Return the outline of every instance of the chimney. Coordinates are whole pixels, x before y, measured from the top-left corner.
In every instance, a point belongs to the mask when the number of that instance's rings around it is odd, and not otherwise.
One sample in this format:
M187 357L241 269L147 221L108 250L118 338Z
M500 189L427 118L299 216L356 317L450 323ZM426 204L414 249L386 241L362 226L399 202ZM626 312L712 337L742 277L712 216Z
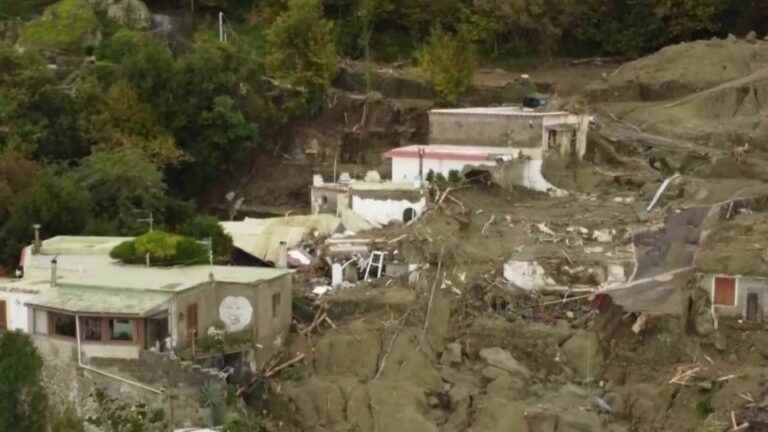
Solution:
M57 266L58 262L57 259L58 255L51 260L51 277L50 286L52 287L56 287L57 285Z
M279 247L277 261L275 264L277 268L286 268L288 264L288 259L287 252L288 254L287 246L287 242L283 241L279 242Z
M34 254L39 254L41 249L41 244L40 233L41 225L39 224L35 224L33 225L34 233L34 242L32 250L33 255Z

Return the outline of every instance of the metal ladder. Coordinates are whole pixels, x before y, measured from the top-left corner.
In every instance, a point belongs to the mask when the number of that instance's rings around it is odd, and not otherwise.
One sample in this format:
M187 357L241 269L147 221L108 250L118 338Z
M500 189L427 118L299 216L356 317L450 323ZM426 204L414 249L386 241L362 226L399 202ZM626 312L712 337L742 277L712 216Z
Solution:
M384 258L384 253L380 251L372 251L367 264L364 280L369 280L369 276L371 275L371 271L372 267L375 267L376 274L376 278L380 278L383 270Z

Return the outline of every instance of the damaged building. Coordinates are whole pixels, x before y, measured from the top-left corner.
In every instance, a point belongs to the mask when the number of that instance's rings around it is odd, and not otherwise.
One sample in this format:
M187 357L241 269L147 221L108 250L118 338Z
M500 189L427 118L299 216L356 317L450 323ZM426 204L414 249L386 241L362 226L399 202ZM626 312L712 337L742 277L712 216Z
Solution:
M372 172L362 181L352 180L348 174L342 173L338 182L326 183L320 175L315 175L311 191L311 205L313 214L333 214L343 219L358 218L362 219L365 223L354 224L363 229L351 229L357 231L368 228L383 226L392 223L406 223L415 219L425 211L427 205L425 192L419 180L389 182L380 180L378 173Z

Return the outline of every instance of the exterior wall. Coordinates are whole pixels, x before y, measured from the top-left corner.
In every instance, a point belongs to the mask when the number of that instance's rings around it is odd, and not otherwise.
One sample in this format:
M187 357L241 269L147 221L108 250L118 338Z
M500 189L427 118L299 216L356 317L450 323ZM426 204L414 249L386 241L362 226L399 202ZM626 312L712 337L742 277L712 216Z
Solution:
M190 305L197 304L197 331L198 337L204 336L210 327L224 328L225 325L220 313L222 302L228 298L245 298L253 311L243 331L249 331L255 343L262 345L265 352L272 352L274 348L282 346L290 326L292 314L292 275L286 275L279 278L254 285L216 282L207 283L177 295L173 302L170 319L175 325L171 326L174 343L177 348L183 349L189 346L190 336L187 330L187 312ZM274 294L280 294L280 303L274 315L272 302Z
M431 159L425 158L423 162L425 176L430 170L447 176L451 170L457 170L461 172L465 167L489 167L496 181L507 186L515 185L522 186L539 191L547 191L551 189L558 189L543 177L541 169L544 161L540 159L522 160L514 160L500 165L494 161L466 161ZM416 181L419 177L419 163L418 159L411 158L393 157L392 162L393 180Z
M430 126L429 144L463 145L512 147L540 147L542 142L543 128L543 117L539 115L526 115L514 116L489 113L451 113L429 112Z
M35 296L33 294L0 292L0 300L5 301L6 305L6 317L9 330L19 330L26 333L31 332L30 312L24 303Z
M101 389L111 397L130 404L146 404L150 410L159 409L165 411L168 419L168 400L166 395L158 394L104 375L78 367L76 342L42 336L33 336L34 343L43 360L42 379L52 405L60 408L73 407L80 416L86 417L95 415L100 408L89 398L95 389ZM206 423L205 415L200 406L200 385L212 379L192 370L182 369L179 364L165 356L157 355L153 356L145 352L139 360L100 360L89 365L100 371L136 381L156 389L169 387L168 378L173 376L174 402L174 423L176 427L199 426Z
M406 209L411 208L415 211L417 218L423 213L426 207L426 197L421 197L418 201L368 198L352 195L352 210L373 224L384 225L394 222L403 222L404 213Z
M758 295L758 300L762 311L763 317L768 317L768 278L764 278L708 274L703 277L701 283L703 288L709 292L711 301L713 301L715 292L714 287L715 277L731 277L735 279L736 290L735 295L735 305L731 306L715 305L718 314L726 316L742 316L746 317L747 311L747 298L749 294L754 293Z
M436 173L441 173L446 176L452 170L458 170L460 173L464 167L468 165L485 166L496 166L496 161L473 161L451 160L424 158L423 163L423 174L425 178L430 169ZM414 158L392 157L392 181L413 181L424 180L419 178L419 158Z
M140 355L141 350L139 346L128 344L114 344L92 343L81 343L82 354L87 358L109 358L132 359L138 359Z
M81 348L84 358L105 358L138 359L143 348L145 339L144 320L132 320L134 327L133 341L110 341L108 335L109 327L108 318L102 318L102 342L84 340L82 322L84 317L80 316L81 324ZM36 340L40 343L46 340L50 340L49 345L54 346L71 346L76 348L76 339L59 336L51 335L51 324L46 310L30 308L28 319L33 324L30 328L30 333L36 334Z
M568 115L545 117L543 120L543 125L542 148L548 149L548 129L563 125L568 125L574 127L576 131L576 154L580 160L586 152L587 142L587 136L590 122L592 117L588 115L566 114ZM563 156L570 154L570 137L566 134L561 133L559 136L562 141L560 141L560 154Z
M321 186L312 186L310 193L312 214L331 214L336 215L338 206L338 196L343 193L335 189Z
M543 177L542 172L543 160L515 160L506 163L491 172L495 182L505 187L516 186L522 186L534 190L544 192L552 190L560 190L550 183Z

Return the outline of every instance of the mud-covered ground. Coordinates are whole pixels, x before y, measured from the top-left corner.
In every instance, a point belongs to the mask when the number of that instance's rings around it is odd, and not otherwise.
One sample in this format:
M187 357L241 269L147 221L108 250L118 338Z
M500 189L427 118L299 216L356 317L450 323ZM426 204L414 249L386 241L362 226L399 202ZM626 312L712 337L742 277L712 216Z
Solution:
M550 68L484 69L477 74L475 93L463 102L499 104L523 91L518 77L528 72L538 88L559 88L563 107L598 113L585 160L578 163L551 157L545 161L544 177L571 194L556 198L523 190L505 190L492 185L465 184L447 193L433 190L429 212L416 223L363 233L392 260L421 266L410 274L365 282L315 298L308 294L328 269L314 269L297 292L301 310L284 360L303 352L305 359L269 381L260 404L275 429L310 431L514 431L537 432L602 431L687 431L766 430L768 331L763 324L712 315L708 293L699 288L700 269L721 265L768 272L768 240L764 239L768 172L765 142L765 72L768 65L768 41L703 41L667 48L654 55L623 64L561 62ZM250 188L252 201L301 203L302 180L312 172L387 170L378 152L411 142L425 142L426 111L432 104L430 92L406 69L381 67L377 72L390 78L377 86L377 96L363 96L352 64L332 107L320 120L299 125L292 145L279 157L306 168L283 187L277 177L265 188L256 175ZM503 267L508 260L533 261L546 273L547 290L523 291L504 278ZM678 174L651 210L647 208L665 178ZM328 319L311 328L316 310L326 311ZM304 151L315 139L320 150ZM568 71L580 70L579 79L570 79ZM733 152L748 142L744 152Z

